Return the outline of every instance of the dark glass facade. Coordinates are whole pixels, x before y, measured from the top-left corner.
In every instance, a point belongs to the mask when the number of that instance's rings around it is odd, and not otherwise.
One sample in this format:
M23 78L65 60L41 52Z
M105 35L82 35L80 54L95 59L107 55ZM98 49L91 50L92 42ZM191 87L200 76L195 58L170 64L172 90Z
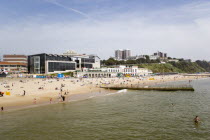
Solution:
M75 60L77 67L78 69L80 67L80 63L79 60Z
M73 60L69 57L60 55L46 55L46 61L50 60L53 61L71 61Z
M60 71L71 70L75 70L76 68L75 63L70 63L68 62L72 61L71 57L60 55L54 55L48 54L42 53L44 54L40 54L28 56L28 71L29 73L42 74L49 72ZM47 72L46 65L46 61L63 61L61 62L49 62L48 69L48 71ZM65 61L67 62L69 63L65 63Z
M82 63L95 63L95 59L93 58L83 58L81 59Z
M45 73L45 66L46 54L36 54L38 55L34 55L28 56L28 72L31 73L41 74Z
M93 65L91 64L81 64L81 67L84 68L84 67L87 68L93 68Z
M75 70L75 65L76 67L75 63L70 63L56 62L48 62L48 72L61 71L71 70Z

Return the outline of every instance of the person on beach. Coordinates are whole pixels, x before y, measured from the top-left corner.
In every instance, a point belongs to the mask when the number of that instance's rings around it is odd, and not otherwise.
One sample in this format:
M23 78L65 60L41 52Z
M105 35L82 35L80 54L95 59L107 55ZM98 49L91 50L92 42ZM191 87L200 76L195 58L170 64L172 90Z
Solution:
M196 124L199 123L200 119L197 115L194 119L194 121Z
M50 98L50 105L52 102L52 98Z
M2 105L1 110L2 112L4 109Z
M23 95L24 97L26 93L25 90L22 91L24 92Z
M32 103L36 104L36 98L34 98L34 102Z
M66 97L64 96L62 96L63 102L64 102Z

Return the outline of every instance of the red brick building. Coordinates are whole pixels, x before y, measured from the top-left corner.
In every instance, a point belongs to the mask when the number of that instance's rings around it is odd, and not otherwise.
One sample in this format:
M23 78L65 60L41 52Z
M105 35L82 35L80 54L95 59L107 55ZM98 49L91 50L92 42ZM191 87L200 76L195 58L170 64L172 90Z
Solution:
M25 55L3 55L3 60L4 61L0 62L0 69L4 69L6 71L10 73L26 73L28 72L27 67L27 56Z

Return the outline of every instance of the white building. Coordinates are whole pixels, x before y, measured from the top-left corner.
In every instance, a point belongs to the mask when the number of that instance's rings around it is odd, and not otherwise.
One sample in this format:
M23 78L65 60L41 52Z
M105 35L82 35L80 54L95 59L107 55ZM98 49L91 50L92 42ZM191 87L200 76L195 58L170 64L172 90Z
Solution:
M82 72L77 72L75 76L78 77L116 77L120 75L127 76L146 76L152 74L152 71L145 68L138 68L138 66L127 67L123 65L113 68L107 68L91 69L83 68Z
M135 55L137 56L132 56L128 57L128 60L136 60L141 58L145 59L147 58L143 55Z
M169 59L168 62L179 62L179 60L177 59Z
M70 57L73 59L71 60L77 63L77 70L82 70L82 68L87 68L92 69L90 68L96 69L100 68L101 64L100 63L100 58L98 56L94 55L81 55L83 56L78 56Z
M27 66L27 56L25 55L18 55L14 54L10 54L8 55L3 55L3 62L7 62L18 63L25 63Z
M107 68L107 70L108 72L121 73L124 75L137 76L146 76L152 73L151 71L145 68L138 68L138 66L127 67L122 65L121 66L114 68Z
M79 54L76 52L72 50L68 50L68 51L62 54L65 56L70 56L70 57L74 56L78 56Z
M149 56L150 60L156 60L160 58L159 56L155 55L151 55Z
M74 51L70 51L72 50L68 51L65 53L62 54L65 56L71 57L72 61L76 62L77 63L76 66L77 64L76 69L78 70L82 70L82 68L89 68L89 69L93 68L95 69L100 68L101 64L100 63L100 59L97 55L93 55L79 54Z

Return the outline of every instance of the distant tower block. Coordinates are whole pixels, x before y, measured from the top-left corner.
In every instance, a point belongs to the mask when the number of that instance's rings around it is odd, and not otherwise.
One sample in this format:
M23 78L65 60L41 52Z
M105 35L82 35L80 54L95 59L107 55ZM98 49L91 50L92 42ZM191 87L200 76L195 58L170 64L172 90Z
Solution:
M129 58L131 55L131 50L127 49L126 49L124 50L123 51L123 59L125 59L125 60Z
M115 58L118 60L127 60L131 55L131 50L127 49L123 49L125 50L115 50Z
M122 60L123 58L123 51L121 50L115 50L115 58L118 60Z

